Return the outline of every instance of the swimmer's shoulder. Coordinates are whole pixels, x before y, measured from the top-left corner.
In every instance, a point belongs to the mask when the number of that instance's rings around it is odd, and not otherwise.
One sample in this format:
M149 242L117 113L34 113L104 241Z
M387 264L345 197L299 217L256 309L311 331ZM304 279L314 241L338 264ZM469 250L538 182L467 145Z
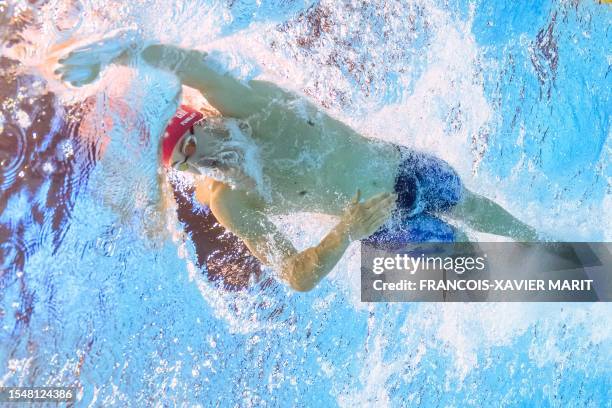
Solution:
M210 178L206 177L197 177L195 181L195 196L198 201L202 204L210 207L211 192L213 185L216 181Z
M243 210L258 210L262 209L262 201L257 195L248 193L242 190L234 189L227 184L210 178L201 178L196 183L196 198L202 203L210 207L214 212L223 208L225 213L228 210L233 210L232 212Z

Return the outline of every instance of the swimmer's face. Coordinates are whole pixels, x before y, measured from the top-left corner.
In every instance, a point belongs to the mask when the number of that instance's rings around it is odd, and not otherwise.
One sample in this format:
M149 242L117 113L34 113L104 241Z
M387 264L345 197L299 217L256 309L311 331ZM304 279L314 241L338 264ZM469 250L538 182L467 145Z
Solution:
M180 171L186 171L198 175L203 173L199 170L202 166L214 168L219 165L218 160L213 158L207 157L207 152L213 151L213 145L229 139L229 132L225 129L221 128L206 120L201 120L182 136L175 148L172 155L171 162L172 167Z

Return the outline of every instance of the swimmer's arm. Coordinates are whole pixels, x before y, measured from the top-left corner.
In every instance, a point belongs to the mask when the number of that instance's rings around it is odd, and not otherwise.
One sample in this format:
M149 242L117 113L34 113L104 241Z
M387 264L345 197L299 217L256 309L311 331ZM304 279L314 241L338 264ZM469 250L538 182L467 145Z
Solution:
M261 105L262 98L257 95L250 87L228 74L217 69L205 52L185 49L171 45L155 44L145 48L141 55L146 62L153 66L174 72L179 78L183 84L199 90L204 96L222 115L240 118L248 116Z
M250 80L248 84L240 81L229 74L221 72L215 67L216 63L203 52L195 50L189 50L170 45L157 44L146 47L142 54L143 59L151 65L174 72L179 78L183 84L199 90L211 104L223 115L243 119L265 108L270 109L270 102L277 101L276 108L284 110L296 100L304 100L299 95L284 89L271 82L260 80ZM312 116L316 115L320 118L327 118L335 123L336 128L353 132L349 127L339 121L335 121L313 104L304 105Z
M350 242L347 228L342 222L329 232L318 245L299 252L294 247L287 237L257 208L248 204L248 197L240 191L226 189L220 193L214 193L211 202L211 210L220 223L243 240L251 252L263 263L278 268L280 275L294 290L304 292L313 289L333 268L342 256Z
M507 236L517 241L525 242L540 241L537 231L513 216L499 205L492 201L484 197L474 193L464 188L462 195L462 199L453 209L451 213L452 217L462 221L472 228L482 232L499 235Z

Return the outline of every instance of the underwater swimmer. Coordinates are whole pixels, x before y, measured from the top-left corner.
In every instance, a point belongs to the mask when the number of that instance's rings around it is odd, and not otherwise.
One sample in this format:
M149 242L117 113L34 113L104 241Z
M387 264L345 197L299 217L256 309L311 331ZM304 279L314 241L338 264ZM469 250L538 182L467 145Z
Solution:
M256 257L277 270L294 290L309 291L332 270L352 241L363 240L376 245L399 245L410 242L457 240L459 232L439 218L440 214L463 222L479 231L510 236L518 240L537 240L534 230L513 217L498 205L467 190L453 169L440 159L393 144L366 138L306 100L269 82L252 80L245 84L220 70L214 60L204 52L184 49L169 45L155 44L137 49L138 56L155 67L174 72L184 85L197 89L221 113L219 117L209 117L188 106L182 106L171 120L162 138L162 165L197 174L196 197L210 209L221 224L241 238ZM67 55L57 73L65 80L77 86L92 82L106 63L124 61L133 42L121 36L76 49ZM283 232L270 221L269 216L296 212L323 213L339 217L337 224L318 244L299 252Z

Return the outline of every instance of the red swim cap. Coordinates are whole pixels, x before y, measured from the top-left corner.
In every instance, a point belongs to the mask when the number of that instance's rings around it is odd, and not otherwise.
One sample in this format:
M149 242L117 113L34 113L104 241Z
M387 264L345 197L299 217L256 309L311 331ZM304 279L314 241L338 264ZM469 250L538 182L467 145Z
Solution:
M175 147L181 138L195 123L204 118L204 114L189 106L185 105L181 105L175 114L170 120L168 124L165 132L162 138L162 164L168 167L171 165L170 161Z

